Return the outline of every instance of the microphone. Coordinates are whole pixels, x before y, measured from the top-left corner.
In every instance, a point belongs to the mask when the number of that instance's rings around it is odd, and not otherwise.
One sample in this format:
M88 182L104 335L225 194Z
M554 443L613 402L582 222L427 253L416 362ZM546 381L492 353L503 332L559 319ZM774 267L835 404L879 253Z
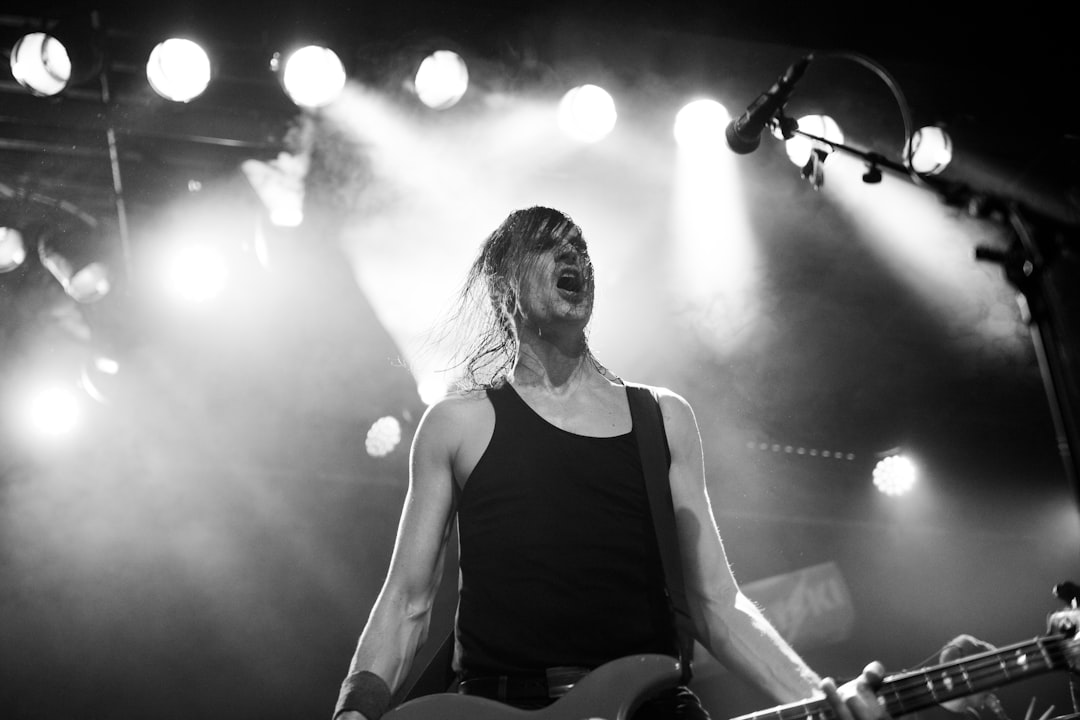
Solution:
M730 122L725 132L727 143L731 150L738 154L747 154L756 150L760 143L760 137L765 127L775 116L792 95L796 82L801 78L813 56L808 55L789 67L773 86L759 96L742 115Z

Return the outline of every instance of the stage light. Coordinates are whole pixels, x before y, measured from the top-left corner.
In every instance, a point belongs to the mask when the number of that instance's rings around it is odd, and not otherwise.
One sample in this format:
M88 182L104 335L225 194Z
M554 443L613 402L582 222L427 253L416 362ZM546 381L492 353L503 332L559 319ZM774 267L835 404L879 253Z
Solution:
M708 99L699 99L686 104L676 115L673 132L677 143L683 148L707 148L719 146L724 142L724 130L731 117L726 108L718 102Z
M414 79L415 88L418 98L428 107L438 110L448 109L457 103L467 90L469 78L465 62L457 53L447 50L439 50L426 57L420 64Z
M272 68L281 72L281 81L286 93L298 106L313 109L328 105L342 93L346 79L345 68L337 54L332 50L321 46L309 45L296 50L279 65L279 57L272 62Z
M41 436L58 437L68 434L78 425L81 415L81 407L76 395L70 388L59 386L40 388L31 394L27 401L26 412L27 426Z
M194 305L202 304L216 297L222 293L228 281L229 273L227 264L221 253L207 246L195 245L187 245L173 249L163 263L163 285L175 300Z
M31 32L22 36L11 49L10 60L12 74L16 81L35 95L45 97L54 96L97 75L103 67L103 53L87 18L64 19L51 25L47 32Z
M798 119L798 130L823 139L829 142L840 144L844 142L844 135L838 124L830 117L826 115L808 115ZM788 156L792 163L799 167L803 167L809 162L812 152L816 150L831 152L831 149L827 143L811 139L801 135L797 135L785 141L785 148Z
M0 273L8 272L19 267L25 259L26 255L25 243L21 231L15 228L0 226Z
M945 170L953 159L952 141L949 135L943 128L936 126L927 126L918 130L912 135L909 146L905 147L904 156L906 164L915 172L921 175L937 175Z
M63 287L66 293L80 303L93 303L105 297L111 289L110 269L103 260L95 236L86 232L78 232L65 228L51 227L44 230L38 238L38 253L42 263Z
M608 135L613 129L617 120L617 113L614 101L609 93L596 85L586 84L572 89L565 94L560 103L558 111L558 122L561 129L569 136L582 142L590 143L599 141Z
M391 453L400 443L402 436L402 430L400 422L394 416L385 416L376 420L369 429L365 441L365 448L370 457L383 457Z
M150 54L146 68L147 79L152 88L162 97L175 102L188 102L202 94L208 86L211 78L211 65L209 57L203 48L191 40L180 38L170 38L157 45Z
M418 395L423 403L428 406L432 405L446 397L448 393L448 388L444 379L438 375L433 374L420 380L417 384Z
M72 66L66 47L59 40L45 33L36 32L25 35L17 41L12 50L10 60L12 74L16 81L35 95L45 97L57 95L66 88L71 78Z
M911 490L917 481L917 468L910 458L902 454L892 453L885 456L877 463L873 470L873 483L878 490L887 495L896 496L905 494Z

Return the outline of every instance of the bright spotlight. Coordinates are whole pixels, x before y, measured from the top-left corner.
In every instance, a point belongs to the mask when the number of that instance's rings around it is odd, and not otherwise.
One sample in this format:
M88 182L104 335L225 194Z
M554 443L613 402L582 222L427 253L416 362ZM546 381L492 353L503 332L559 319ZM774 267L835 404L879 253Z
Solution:
M878 490L887 495L896 496L905 494L912 489L917 479L917 469L913 462L904 455L895 454L882 458L873 469L873 483Z
M559 105L558 118L560 128L570 137L583 142L595 142L607 136L615 126L617 115L614 100L608 92L598 86L587 84L572 89L565 94Z
M161 96L174 102L187 102L202 94L209 84L211 76L211 66L209 57L203 48L191 40L179 38L170 38L157 45L150 54L146 68L147 79L152 88Z
M174 250L165 264L164 284L174 298L189 304L200 304L219 296L224 289L229 276L227 264L221 253L204 246L187 246Z
M4 273L18 268L26 258L26 252L24 240L22 234L18 229L0 226L0 273Z
M435 375L431 375L419 381L417 387L418 394L422 402L426 405L432 405L446 397L448 392L448 388L446 382L439 376Z
M465 61L457 53L447 50L439 50L426 57L420 64L414 80L417 96L427 106L433 109L442 110L450 108L462 98L468 87L468 73Z
M904 156L911 169L920 175L936 175L944 171L951 161L953 156L952 149L952 140L943 128L935 126L927 126L918 130L912 135L909 148L905 148Z
M676 115L673 132L677 143L683 148L710 148L719 146L723 143L725 127L731 118L727 110L721 103L708 99L699 99L686 104Z
M836 122L831 117L824 115L808 115L798 119L798 130L837 144L843 143L844 135ZM817 149L832 151L827 145L801 135L797 135L785 141L785 148L788 156L792 163L799 167L803 167L809 162L812 152Z
M285 92L299 107L316 108L327 105L338 97L343 89L346 81L346 74L344 66L337 54L328 48L312 45L298 49L287 58L282 67L282 81Z
M27 422L30 429L43 436L57 437L70 433L77 425L80 419L80 405L74 392L67 388L57 387L51 387L38 390L29 398L27 408Z
M17 41L12 50L10 60L12 74L16 81L35 95L45 97L57 95L66 88L71 78L72 64L66 48L59 40L45 33L36 32L25 35Z
M384 416L374 422L367 433L365 443L365 449L371 457L384 457L393 451L401 441L402 435L401 423L394 416Z

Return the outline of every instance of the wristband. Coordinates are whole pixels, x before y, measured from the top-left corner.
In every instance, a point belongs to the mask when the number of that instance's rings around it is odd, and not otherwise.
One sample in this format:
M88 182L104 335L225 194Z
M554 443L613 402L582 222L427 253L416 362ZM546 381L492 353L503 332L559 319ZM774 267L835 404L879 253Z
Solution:
M377 675L369 671L357 671L349 674L342 683L333 718L345 711L355 711L361 713L368 720L379 720L389 709L391 701L391 690L385 681Z

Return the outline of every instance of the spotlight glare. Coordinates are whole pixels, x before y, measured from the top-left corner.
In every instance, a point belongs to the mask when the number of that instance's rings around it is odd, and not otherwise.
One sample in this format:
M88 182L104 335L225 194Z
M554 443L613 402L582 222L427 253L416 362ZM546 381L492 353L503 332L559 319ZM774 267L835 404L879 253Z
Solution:
M723 143L724 129L730 118L729 112L721 103L709 99L699 99L686 104L678 113L675 120L673 132L677 142L681 147L698 149L718 147Z
M25 35L17 41L12 50L10 61L12 75L18 83L36 95L44 97L57 95L66 88L71 78L72 66L67 50L59 40L45 33L36 32Z
M917 479L917 469L913 462L907 457L903 455L891 455L880 460L873 470L873 483L882 493L892 496L897 496L905 494L911 490Z
M4 273L18 268L26 258L26 250L22 234L18 229L0 226L0 273Z
M424 404L430 406L446 397L448 393L448 389L445 381L440 377L436 375L432 375L422 379L418 383L417 389L419 397Z
M39 390L29 399L27 410L27 419L30 428L43 436L57 437L70 433L78 424L80 417L80 406L75 394L66 388L52 387Z
M339 96L344 87L346 79L345 69L340 59L334 51L324 47L311 45L301 48L288 57L283 66L282 82L286 93L298 106L314 109L327 105Z
M402 436L402 428L400 423L394 416L384 416L374 422L367 433L365 441L365 448L370 457L383 457L391 453L400 443Z
M447 50L439 50L426 57L419 66L414 81L417 95L424 104L432 109L441 110L450 108L462 98L468 87L468 72L465 62L457 53Z
M161 96L174 102L187 102L202 94L209 84L211 76L211 66L209 57L203 48L193 41L180 38L170 38L157 45L150 54L146 69L147 78L151 87Z
M798 119L798 127L800 131L819 137L834 143L843 143L844 135L837 123L830 117L826 115L808 115ZM797 135L785 141L785 148L788 156L792 163L799 167L805 166L810 159L813 150L818 149L831 150L826 144L813 140L801 135Z
M559 127L571 138L588 143L599 141L608 135L614 127L617 119L617 114L614 101L609 93L596 85L587 84L572 89L565 94L560 103L558 113Z
M188 304L200 304L215 298L224 290L228 277L228 269L225 260L219 252L204 246L186 246L175 251L165 264L165 285L173 297Z
M912 136L909 147L905 148L904 157L913 171L922 175L936 175L944 171L952 160L952 142L950 137L943 128L936 126L927 126L916 131Z

